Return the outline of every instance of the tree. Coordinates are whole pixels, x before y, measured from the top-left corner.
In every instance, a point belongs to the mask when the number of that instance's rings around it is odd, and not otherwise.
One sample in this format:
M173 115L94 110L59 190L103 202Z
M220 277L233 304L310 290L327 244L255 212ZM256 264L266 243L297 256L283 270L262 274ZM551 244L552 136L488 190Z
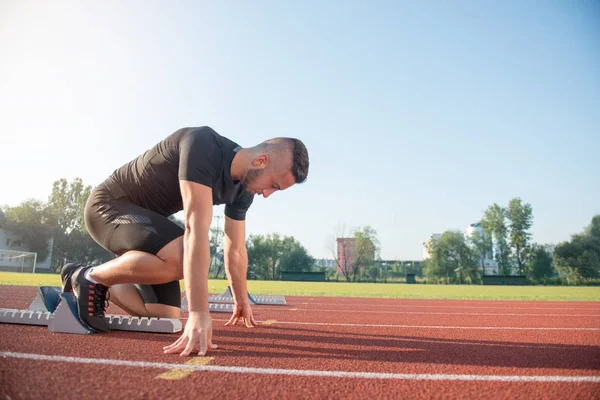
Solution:
M344 240L353 234L349 234L345 224L339 224L335 230L334 236L328 240L328 244L327 246L331 252L333 257L336 261L337 273L345 278L348 282L352 281L354 276L355 276L353 268L352 259L354 256L354 246L350 245L350 241Z
M558 272L568 280L583 281L589 281L600 278L600 215L594 216L590 225L580 234L573 235L571 240L559 243L555 248L553 257L555 266Z
M528 254L526 265L528 270L528 275L534 279L539 280L552 277L555 272L553 262L553 246L534 243L530 247Z
M281 271L293 271L302 272L300 271L310 272L316 260L311 256L308 253L304 246L297 244L299 245L294 246L291 250L283 255L280 261L280 265L279 266Z
M523 204L521 198L514 198L510 200L508 208L506 211L506 216L510 222L509 224L510 230L510 246L514 249L514 254L520 274L523 274L523 256L527 249L531 235L528 231L532 225L532 208L530 204Z
M5 220L3 226L12 233L20 237L23 242L27 244L29 251L37 253L37 263L45 261L49 254L50 241L52 238L52 228L47 210L45 204L36 200L30 199L23 202L18 206L14 207L7 207L3 212Z
M376 230L369 226L365 226L354 231L355 247L355 259L353 267L353 282L356 278L356 274L361 270L367 272L374 264L379 252L379 241Z
M477 266L476 257L472 250L468 245L462 232L458 231L445 231L437 241L430 240L427 245L431 256L426 263L426 274L431 278L436 278L445 277L447 283L458 281L460 283L464 277L476 278L476 272Z
M468 243L471 247L475 256L479 259L481 268L482 276L485 275L485 259L487 254L493 250L492 236L481 231L475 230L471 236L469 236Z
M255 274L263 279L268 279L275 280L280 278L281 266L282 261L294 264L301 258L298 250L304 247L294 238L290 236L282 236L277 233L265 235L251 235L247 241L249 273ZM291 256L289 254L293 252L296 252ZM289 257L284 260L284 257ZM305 262L308 259L304 258Z
M51 266L53 270L59 270L65 263L72 262L91 263L99 264L114 258L114 254L106 250L93 240L86 229L84 215L85 205L91 193L91 186L85 186L80 178L75 178L70 184L65 178L54 181L52 191L48 200L47 210L52 227L52 233L54 238L53 255Z
M510 248L507 241L507 235L508 231L506 225L506 210L497 204L495 203L486 209L481 224L483 232L496 240L497 246L495 257L497 261L501 272L505 275L509 275L511 271Z

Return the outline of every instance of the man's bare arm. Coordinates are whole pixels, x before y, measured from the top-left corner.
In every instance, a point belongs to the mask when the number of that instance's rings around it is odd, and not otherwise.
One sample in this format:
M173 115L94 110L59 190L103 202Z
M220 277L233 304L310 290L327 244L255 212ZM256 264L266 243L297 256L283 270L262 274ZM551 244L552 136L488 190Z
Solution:
M247 283L248 258L245 240L246 240L246 222L235 220L225 216L225 227L224 231L225 235L224 252L225 267L227 272L228 279L233 293L236 304L244 305L248 304Z
M197 183L182 180L180 182L185 218L184 250L183 267L185 288L190 312L208 312L208 272L210 263L209 232L213 209L211 188Z

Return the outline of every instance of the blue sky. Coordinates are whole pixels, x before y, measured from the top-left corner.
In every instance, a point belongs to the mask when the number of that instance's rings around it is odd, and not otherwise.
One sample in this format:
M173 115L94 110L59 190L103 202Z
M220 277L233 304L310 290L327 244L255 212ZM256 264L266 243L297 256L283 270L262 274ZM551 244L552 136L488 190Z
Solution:
M81 177L85 184L97 185L116 169L180 127L208 125L245 147L274 136L300 137L310 150L311 168L308 181L267 199L257 197L248 216L248 234L278 233L295 236L315 257L333 258L329 246L340 227L372 226L379 234L382 258L422 259L422 244L432 233L465 228L495 202L505 206L513 196L531 204L534 210L533 241L555 244L582 230L600 210L600 5L593 1L501 2L470 1L436 2L380 1L231 1L25 2L0 0L0 204L13 206L28 198L47 199L54 179ZM222 215L223 206L216 206L214 215Z

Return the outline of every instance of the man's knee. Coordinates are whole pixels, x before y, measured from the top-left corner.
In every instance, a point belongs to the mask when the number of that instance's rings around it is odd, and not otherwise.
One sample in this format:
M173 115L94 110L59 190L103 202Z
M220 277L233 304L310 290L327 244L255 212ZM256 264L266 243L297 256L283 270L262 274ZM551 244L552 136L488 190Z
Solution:
M183 279L183 255L184 251L183 246L183 237L179 237L163 247L156 255L163 260L167 264L166 268L168 269L170 277L174 280L179 280Z
M150 316L160 318L180 318L181 314L181 310L179 308L165 305L161 304L146 304L146 309L150 315Z

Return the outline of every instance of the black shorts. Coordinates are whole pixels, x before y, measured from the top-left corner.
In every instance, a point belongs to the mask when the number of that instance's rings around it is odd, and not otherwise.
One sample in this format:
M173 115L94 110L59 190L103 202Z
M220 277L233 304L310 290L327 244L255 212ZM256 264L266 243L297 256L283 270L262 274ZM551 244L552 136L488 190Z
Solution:
M148 209L139 206L129 201L120 188L112 183L108 184L105 182L96 187L91 193L86 203L84 217L87 230L93 239L104 248L118 256L128 251L135 250L146 252L156 255L164 246L184 234L184 230L166 217ZM179 281L173 281L164 284L146 285L135 285L146 304L163 304L176 307L181 307L181 297Z

